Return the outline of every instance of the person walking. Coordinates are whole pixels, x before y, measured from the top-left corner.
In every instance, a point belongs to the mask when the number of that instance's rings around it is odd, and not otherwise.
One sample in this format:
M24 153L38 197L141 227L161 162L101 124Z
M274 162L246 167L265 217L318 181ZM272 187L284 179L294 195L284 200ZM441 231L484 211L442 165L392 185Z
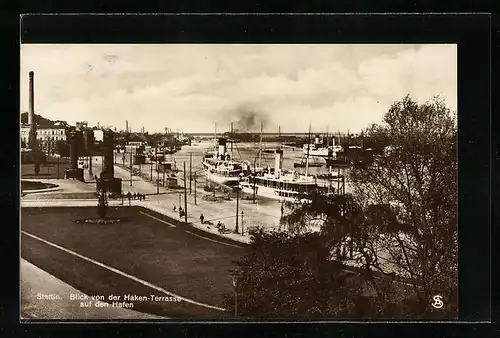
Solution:
M175 212L177 208L176 209L176 205L173 205L173 211Z
M204 217L203 213L201 213L200 218L201 224L204 224Z
M132 196L130 192L130 190L127 194L127 196L129 203L129 207L131 204L131 200Z

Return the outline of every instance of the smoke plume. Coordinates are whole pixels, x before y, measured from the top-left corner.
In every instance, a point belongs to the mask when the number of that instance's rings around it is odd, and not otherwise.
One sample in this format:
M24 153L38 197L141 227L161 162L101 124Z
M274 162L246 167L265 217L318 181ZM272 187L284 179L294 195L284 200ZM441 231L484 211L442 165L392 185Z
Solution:
M260 132L261 123L263 123L265 130L266 123L269 121L268 114L250 105L240 105L230 112L229 117L234 123L234 128L239 130L241 132Z

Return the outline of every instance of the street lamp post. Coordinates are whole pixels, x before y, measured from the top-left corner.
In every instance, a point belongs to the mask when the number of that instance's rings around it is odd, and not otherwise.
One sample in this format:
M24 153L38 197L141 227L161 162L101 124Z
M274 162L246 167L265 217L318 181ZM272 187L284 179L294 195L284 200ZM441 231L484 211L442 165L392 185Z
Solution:
M237 284L235 279L233 277L233 285L235 296L235 303L234 316L237 317L237 307L238 303L237 301L238 297L237 292Z
M241 233L243 237L244 235L244 212L242 209L241 214L241 219L242 233Z
M184 212L185 218L185 223L187 223L187 193L186 170L186 163L184 162L184 197L184 202L185 208Z

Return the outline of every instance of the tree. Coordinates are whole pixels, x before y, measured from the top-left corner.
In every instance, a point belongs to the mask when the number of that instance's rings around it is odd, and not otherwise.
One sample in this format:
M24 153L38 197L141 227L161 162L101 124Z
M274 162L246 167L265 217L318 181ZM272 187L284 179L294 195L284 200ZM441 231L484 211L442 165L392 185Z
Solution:
M351 171L349 179L354 195L327 197L313 194L311 203L299 205L289 204L287 212L280 222L293 233L299 234L310 231L312 222L319 223L322 234L334 258L361 269L360 273L373 290L376 296L370 299L376 314L384 316L391 315L420 317L448 317L456 315L457 276L457 189L456 122L439 98L420 106L408 96L401 101L394 103L385 116L383 124L370 126L363 134L380 146L384 145L383 151L378 151L374 154L372 163L358 163ZM447 304L446 311L437 312L429 311L429 304L435 294L443 295ZM395 313L386 307L393 302L395 293L408 306ZM393 282L395 277L403 278L406 284ZM404 285L411 285L413 290L408 290Z
M322 237L317 234L309 233L298 235L293 235L283 232L276 232L267 234L261 231L254 234L249 253L237 262L237 269L233 271L238 289L238 312L239 316L267 318L312 318L310 319L348 317L354 308L355 299L360 290L348 285L350 275L341 269L341 265L329 259L330 255L328 248L322 242ZM234 300L232 295L226 295L226 306L232 308Z
M364 210L371 210L371 216L367 219L378 231L369 232L369 242L378 246L376 257L381 258L381 251L397 273L415 280L414 291L418 298L418 305L422 315L428 308L433 295L438 294L443 295L453 316L456 309L457 283L458 283L457 264L458 239L457 232L457 131L456 120L439 97L420 105L407 96L400 101L394 103L386 114L382 124L372 126L365 131L366 136L387 142L388 146L379 155L375 156L373 165L355 167L351 170L350 179L356 200Z

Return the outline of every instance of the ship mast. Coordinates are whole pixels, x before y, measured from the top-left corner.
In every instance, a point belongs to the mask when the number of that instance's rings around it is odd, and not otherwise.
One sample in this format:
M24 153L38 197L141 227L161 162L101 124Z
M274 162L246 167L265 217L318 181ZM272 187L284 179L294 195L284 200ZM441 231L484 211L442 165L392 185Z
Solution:
M306 169L305 174L306 178L308 176L309 162L309 157L310 141L311 127L311 123L309 126L308 143L307 151L306 162Z
M327 145L327 149L329 146L329 140L328 125L327 128L326 133Z
M281 150L281 130L280 126L278 126L279 130L278 128L278 133L279 147Z
M261 120L260 137L260 142L259 159L259 168L262 168L261 159L262 161L262 149L263 129L263 123Z
M215 134L214 138L215 136L215 142L214 140L215 146L216 151L217 149L217 143L218 145L217 140L217 124L215 121L214 125L215 123Z

